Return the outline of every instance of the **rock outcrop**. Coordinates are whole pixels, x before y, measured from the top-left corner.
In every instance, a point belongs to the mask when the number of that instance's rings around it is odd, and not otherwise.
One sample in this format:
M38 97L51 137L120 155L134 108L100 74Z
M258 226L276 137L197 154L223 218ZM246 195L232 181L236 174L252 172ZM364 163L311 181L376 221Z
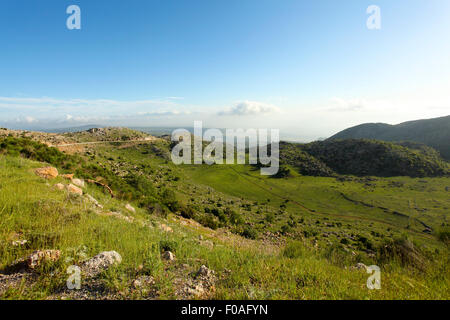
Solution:
M106 270L113 265L119 264L122 262L122 258L120 254L115 251L106 251L100 253L92 258L84 262L81 267L82 272L85 277L94 277Z
M69 193L78 195L82 196L83 194L83 193L82 189L72 184L69 184L67 187L67 191L68 189Z
M39 168L35 170L36 175L49 180L58 177L58 173L59 174L57 169L53 167L46 167L42 168Z
M62 253L58 250L37 250L33 252L28 256L17 260L3 270L6 273L29 272L35 269L43 263L51 261L52 262L57 261L60 257Z

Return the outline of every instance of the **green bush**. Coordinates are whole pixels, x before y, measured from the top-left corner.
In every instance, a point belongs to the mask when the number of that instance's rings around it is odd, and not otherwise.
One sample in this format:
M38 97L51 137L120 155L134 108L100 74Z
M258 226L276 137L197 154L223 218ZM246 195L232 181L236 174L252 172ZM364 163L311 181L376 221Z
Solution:
M229 221L234 225L242 225L244 223L244 219L242 218L241 214L238 213L234 211L231 211L229 218Z
M293 228L288 224L284 225L281 228L281 232L284 236L285 235L289 233L292 233L293 232Z
M160 252L162 253L163 252L170 251L174 253L176 252L178 247L178 243L176 241L168 240L161 240L159 243Z
M447 245L450 244L450 227L445 227L440 229L436 232L436 234L438 239L443 242L447 244Z
M265 217L265 221L267 221L269 223L273 223L275 219L275 215L272 213L267 213Z
M210 215L203 215L205 216L201 216L197 221L204 226L209 228L215 230L218 228L219 228L219 223L214 216Z
M245 226L241 234L244 237L250 239L257 239L258 235L258 234L257 230L256 230L250 226Z
M195 210L188 206L181 206L180 211L181 216L188 219L193 219L195 215Z
M176 198L175 192L173 190L169 189L164 189L161 194L161 199L162 203L166 206L173 212L179 211L181 209L181 205L179 203Z
M70 169L76 166L80 159L78 156L71 156L63 153L57 149L27 138L21 138L7 137L0 142L0 153L1 153L13 156L21 156L25 158L48 163L54 166L66 169Z

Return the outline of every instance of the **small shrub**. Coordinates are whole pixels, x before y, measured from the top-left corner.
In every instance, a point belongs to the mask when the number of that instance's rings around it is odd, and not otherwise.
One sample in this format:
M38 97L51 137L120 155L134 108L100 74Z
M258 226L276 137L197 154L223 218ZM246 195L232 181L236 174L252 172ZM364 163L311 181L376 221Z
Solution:
M444 227L442 228L436 232L436 235L438 239L448 245L450 245L450 227Z
M162 203L166 206L173 212L179 211L181 209L181 205L179 203L176 198L175 192L173 190L169 189L164 189L161 194L161 199Z
M209 228L215 230L219 227L219 223L214 216L209 215L205 215L201 217L197 220L197 221L204 226Z
M285 226L284 224L281 228L281 233L285 235L289 233L292 233L293 229L290 225L286 224Z
M258 232L253 228L249 226L245 226L244 229L241 234L244 237L250 239L256 239L258 236Z
M265 220L269 223L273 223L275 219L275 215L272 213L267 213L265 217Z
M229 220L233 225L240 225L244 223L244 220L240 214L234 211L232 211L230 215Z
M190 219L194 218L195 214L195 212L191 207L187 206L181 206L180 211L181 216L185 218Z
M175 253L178 247L178 243L176 241L168 240L161 240L159 243L160 250L161 254L163 252L170 251L174 253Z

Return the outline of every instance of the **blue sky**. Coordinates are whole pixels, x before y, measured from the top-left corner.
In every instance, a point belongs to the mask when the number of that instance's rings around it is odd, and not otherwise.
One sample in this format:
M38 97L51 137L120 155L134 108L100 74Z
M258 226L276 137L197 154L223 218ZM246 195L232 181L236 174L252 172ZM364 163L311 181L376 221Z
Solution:
M329 135L346 127L364 122L386 122L391 123L450 114L450 44L447 37L450 32L450 2L443 0L347 0L343 1L257 0L206 1L98 0L2 0L0 6L0 125L12 127L41 127L79 125L90 123L118 125L187 126L202 119L208 127L274 127L307 140ZM73 3L81 8L81 30L67 30L66 25L66 8ZM381 8L381 30L368 30L366 8L373 3Z

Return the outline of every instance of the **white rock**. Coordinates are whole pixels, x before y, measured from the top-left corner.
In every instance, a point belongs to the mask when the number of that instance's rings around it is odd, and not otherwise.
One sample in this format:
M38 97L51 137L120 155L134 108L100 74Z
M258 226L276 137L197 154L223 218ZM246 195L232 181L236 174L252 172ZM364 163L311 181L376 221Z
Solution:
M15 246L20 246L24 245L29 241L25 240L15 240L17 241L12 241L12 245Z
M80 196L84 194L83 193L82 189L79 188L72 184L70 184L67 187L67 191L68 189L69 193L80 195Z
M120 264L122 262L122 258L120 254L115 251L106 251L100 253L94 257L84 262L81 268L86 276L93 277L99 274L103 271L107 269L111 266L116 264Z
M196 296L200 296L204 294L205 292L204 287L199 284L187 288L187 293L190 295Z
M136 212L135 208L130 205L131 204L126 204L125 208L129 211L135 213Z
M147 287L153 285L155 282L153 277L149 276L141 276L133 281L133 287L136 289L138 289L143 287Z
M200 276L209 276L213 274L215 272L211 270L204 265L202 265L197 272L197 275Z
M77 186L83 188L85 187L85 183L84 180L78 179L72 179L72 183Z
M206 241L202 241L201 244L206 247L210 249L213 249L214 247L214 243L210 240L204 240Z
M355 267L357 269L367 269L367 266L365 264L361 263L357 263Z
M175 256L172 252L168 251L167 251L162 254L162 258L165 260L171 261L175 260Z
M168 232L173 232L173 229L169 226L168 226L165 224L161 224L160 227L163 231Z
M85 197L97 207L99 208L103 208L103 206L99 204L99 202L94 198L90 195L89 194L85 194Z
M59 183L55 185L55 188L59 190L64 190L65 188L64 184L60 183Z

